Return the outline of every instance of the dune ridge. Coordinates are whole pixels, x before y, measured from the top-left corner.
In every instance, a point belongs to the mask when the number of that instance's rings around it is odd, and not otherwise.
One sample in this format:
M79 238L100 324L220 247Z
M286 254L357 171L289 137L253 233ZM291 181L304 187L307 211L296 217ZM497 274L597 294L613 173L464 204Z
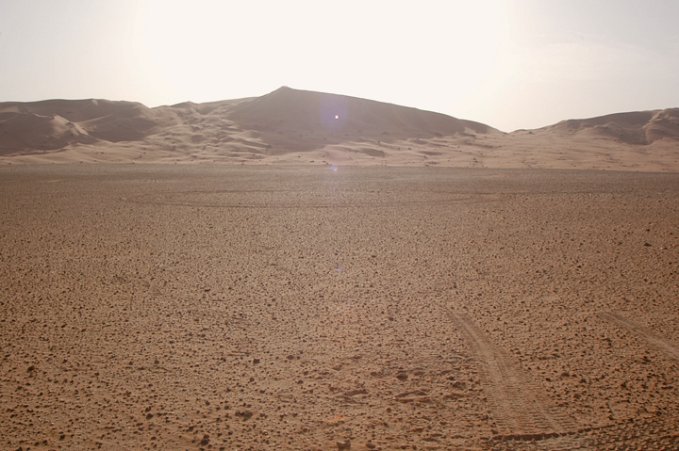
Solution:
M264 96L236 105L229 114L230 118L245 128L259 131L270 146L280 146L284 150L294 151L320 148L329 143L334 144L350 141L388 140L428 138L478 133L499 133L496 129L481 123L457 119L447 115L374 101L339 95L297 90L283 87Z
M152 109L136 102L101 100L97 99L79 100L63 100L58 99L33 102L12 102L0 103L0 151L6 154L19 152L24 153L39 150L54 150L77 144L93 144L101 142L141 141L161 126L168 126L176 121L176 114L168 109Z
M661 139L679 140L679 107L659 110L619 113L585 119L573 119L562 121L556 124L536 130L543 133L557 133L567 135L588 133L600 138L609 139L628 144L647 145Z
M614 114L586 119L570 119L542 128L504 133L488 125L419 109L347 96L282 87L259 97L200 103L188 102L151 108L136 102L91 99L0 103L0 164L91 162L132 163L321 164L517 168L590 169L679 172L679 108Z
M29 112L5 112L0 114L0 122L2 129L0 143L0 151L27 150L37 150L58 149L70 144L94 142L93 138L79 125L59 115L42 115Z

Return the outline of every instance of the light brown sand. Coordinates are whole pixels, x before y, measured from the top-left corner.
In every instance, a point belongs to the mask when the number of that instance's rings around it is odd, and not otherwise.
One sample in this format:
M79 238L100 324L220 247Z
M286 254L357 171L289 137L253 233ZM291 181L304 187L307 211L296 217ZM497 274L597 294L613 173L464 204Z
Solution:
M418 109L338 95L282 88L260 97L200 104L188 103L151 109L137 103L100 100L55 100L27 103L0 103L0 165L43 163L216 163L246 165L293 164L372 166L423 166L497 168L587 169L637 171L679 172L679 109L624 113L582 120L570 120L537 130L503 133L487 125Z
M673 449L679 447L679 317L677 313L679 231L679 175L606 172L365 168L285 167L56 165L11 167L0 169L0 449L180 449Z

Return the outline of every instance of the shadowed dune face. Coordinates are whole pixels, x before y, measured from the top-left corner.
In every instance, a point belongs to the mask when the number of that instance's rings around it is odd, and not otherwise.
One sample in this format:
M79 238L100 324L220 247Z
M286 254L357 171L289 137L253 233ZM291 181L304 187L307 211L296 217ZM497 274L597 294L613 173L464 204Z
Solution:
M267 142L275 148L279 147L283 150L305 150L348 141L367 140L386 140L416 138L428 138L475 133L498 133L495 129L483 124L458 119L441 114L379 102L339 95L297 90L283 87L269 94L235 106L228 116L244 128L257 130Z
M644 129L646 137L646 141L650 143L660 139L667 138L673 140L679 140L679 108L672 108L659 111L654 114L649 123L645 125Z
M97 118L114 114L128 114L136 107L140 107L145 108L142 104L134 102L120 101L113 101L96 99L74 100L55 99L33 102L12 102L0 103L0 112L32 113L42 115L59 115L73 122L79 122Z
M59 115L46 116L25 112L2 112L0 116L0 154L18 149L23 150L43 150L58 149L73 143L90 143L96 141L81 126Z
M0 103L0 148L6 151L27 150L59 149L69 145L81 143L91 144L100 140L113 142L142 140L160 125L166 126L176 122L176 113L166 109L151 109L139 103L132 102L89 99L91 100L50 100L26 103L16 102Z
M567 120L539 130L546 133L571 134L590 134L596 137L608 139L628 144L639 145L646 145L662 138L679 139L679 108L662 110L620 113L585 119L577 119Z
M203 103L188 102L152 108L133 102L98 100L50 100L26 103L14 102L0 103L0 164L91 162L132 163L321 164L363 166L444 166L448 167L578 169L679 172L679 156L675 150L679 139L679 109L621 113L586 119L567 120L544 128L503 133L487 125L424 110L347 96L282 87L264 96Z
M84 128L93 136L99 139L112 142L129 141L135 141L142 140L159 126L164 125L168 125L174 122L174 114L166 110L154 111L140 104L132 104L123 109L115 109L108 115L97 117L81 122Z

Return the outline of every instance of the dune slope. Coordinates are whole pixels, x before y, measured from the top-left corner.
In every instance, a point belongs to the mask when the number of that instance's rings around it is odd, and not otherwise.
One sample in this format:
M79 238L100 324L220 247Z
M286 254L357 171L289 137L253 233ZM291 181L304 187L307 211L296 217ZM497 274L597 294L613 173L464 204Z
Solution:
M41 115L28 112L5 112L0 114L0 154L15 151L29 151L58 149L73 143L88 143L96 141L81 126L59 115Z
M14 102L0 103L0 164L91 162L126 163L324 164L363 166L367 165L620 170L679 172L679 108L613 114L594 118L566 120L543 128L505 133L484 124L423 110L348 96L282 87L263 96L203 103L186 102L174 105L149 108L139 103L102 100L50 100L26 103Z
M35 102L12 102L0 103L0 148L8 152L14 151L27 152L48 149L59 149L69 145L80 143L92 144L98 141L118 142L123 141L141 141L160 126L168 126L176 121L176 114L166 109L151 109L139 103L132 102L91 99L87 100L61 100L57 99Z
M405 139L412 138L428 138L477 133L499 133L494 129L484 124L458 119L442 114L380 102L346 96L308 91L302 91L283 87L271 93L235 106L228 116L243 128L257 130L268 143L283 150L305 150L322 147L329 143L335 144L348 141Z
M585 119L576 119L566 120L538 130L538 132L562 135L590 134L601 139L607 139L623 143L637 145L647 145L664 138L675 140L679 139L679 108L661 110L619 113Z

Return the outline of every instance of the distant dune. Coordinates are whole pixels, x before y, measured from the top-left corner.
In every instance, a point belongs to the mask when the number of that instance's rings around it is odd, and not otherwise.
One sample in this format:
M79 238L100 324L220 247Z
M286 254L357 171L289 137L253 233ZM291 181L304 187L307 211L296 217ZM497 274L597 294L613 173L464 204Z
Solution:
M188 163L215 162L231 164L297 164L301 163L324 164L424 166L604 169L646 171L679 171L679 109L621 113L594 118L568 120L540 129L503 133L488 125L419 109L341 95L299 90L283 87L261 97L219 101L199 104L190 102L152 108L134 102L99 100L57 100L0 103L0 164L67 162L164 163Z
M139 103L90 99L92 100L50 100L26 103L16 102L0 103L0 150L4 153L28 152L59 149L76 144L92 144L100 141L113 142L142 140L161 126L167 126L176 122L176 115L165 110L151 109Z
M679 140L679 108L661 110L620 113L586 119L574 119L563 121L551 126L538 130L544 133L575 134L587 134L628 144L647 145L661 139Z
M273 92L235 106L229 116L243 128L259 131L266 142L275 148L279 147L283 151L295 151L321 148L329 143L338 144L343 142L367 140L389 140L442 137L475 133L499 133L495 129L480 123L458 119L437 113L352 97L308 91L301 91L283 87Z
M41 115L29 112L0 112L0 155L6 152L11 153L19 151L28 151L58 149L74 143L86 143L95 141L81 126L59 115Z

